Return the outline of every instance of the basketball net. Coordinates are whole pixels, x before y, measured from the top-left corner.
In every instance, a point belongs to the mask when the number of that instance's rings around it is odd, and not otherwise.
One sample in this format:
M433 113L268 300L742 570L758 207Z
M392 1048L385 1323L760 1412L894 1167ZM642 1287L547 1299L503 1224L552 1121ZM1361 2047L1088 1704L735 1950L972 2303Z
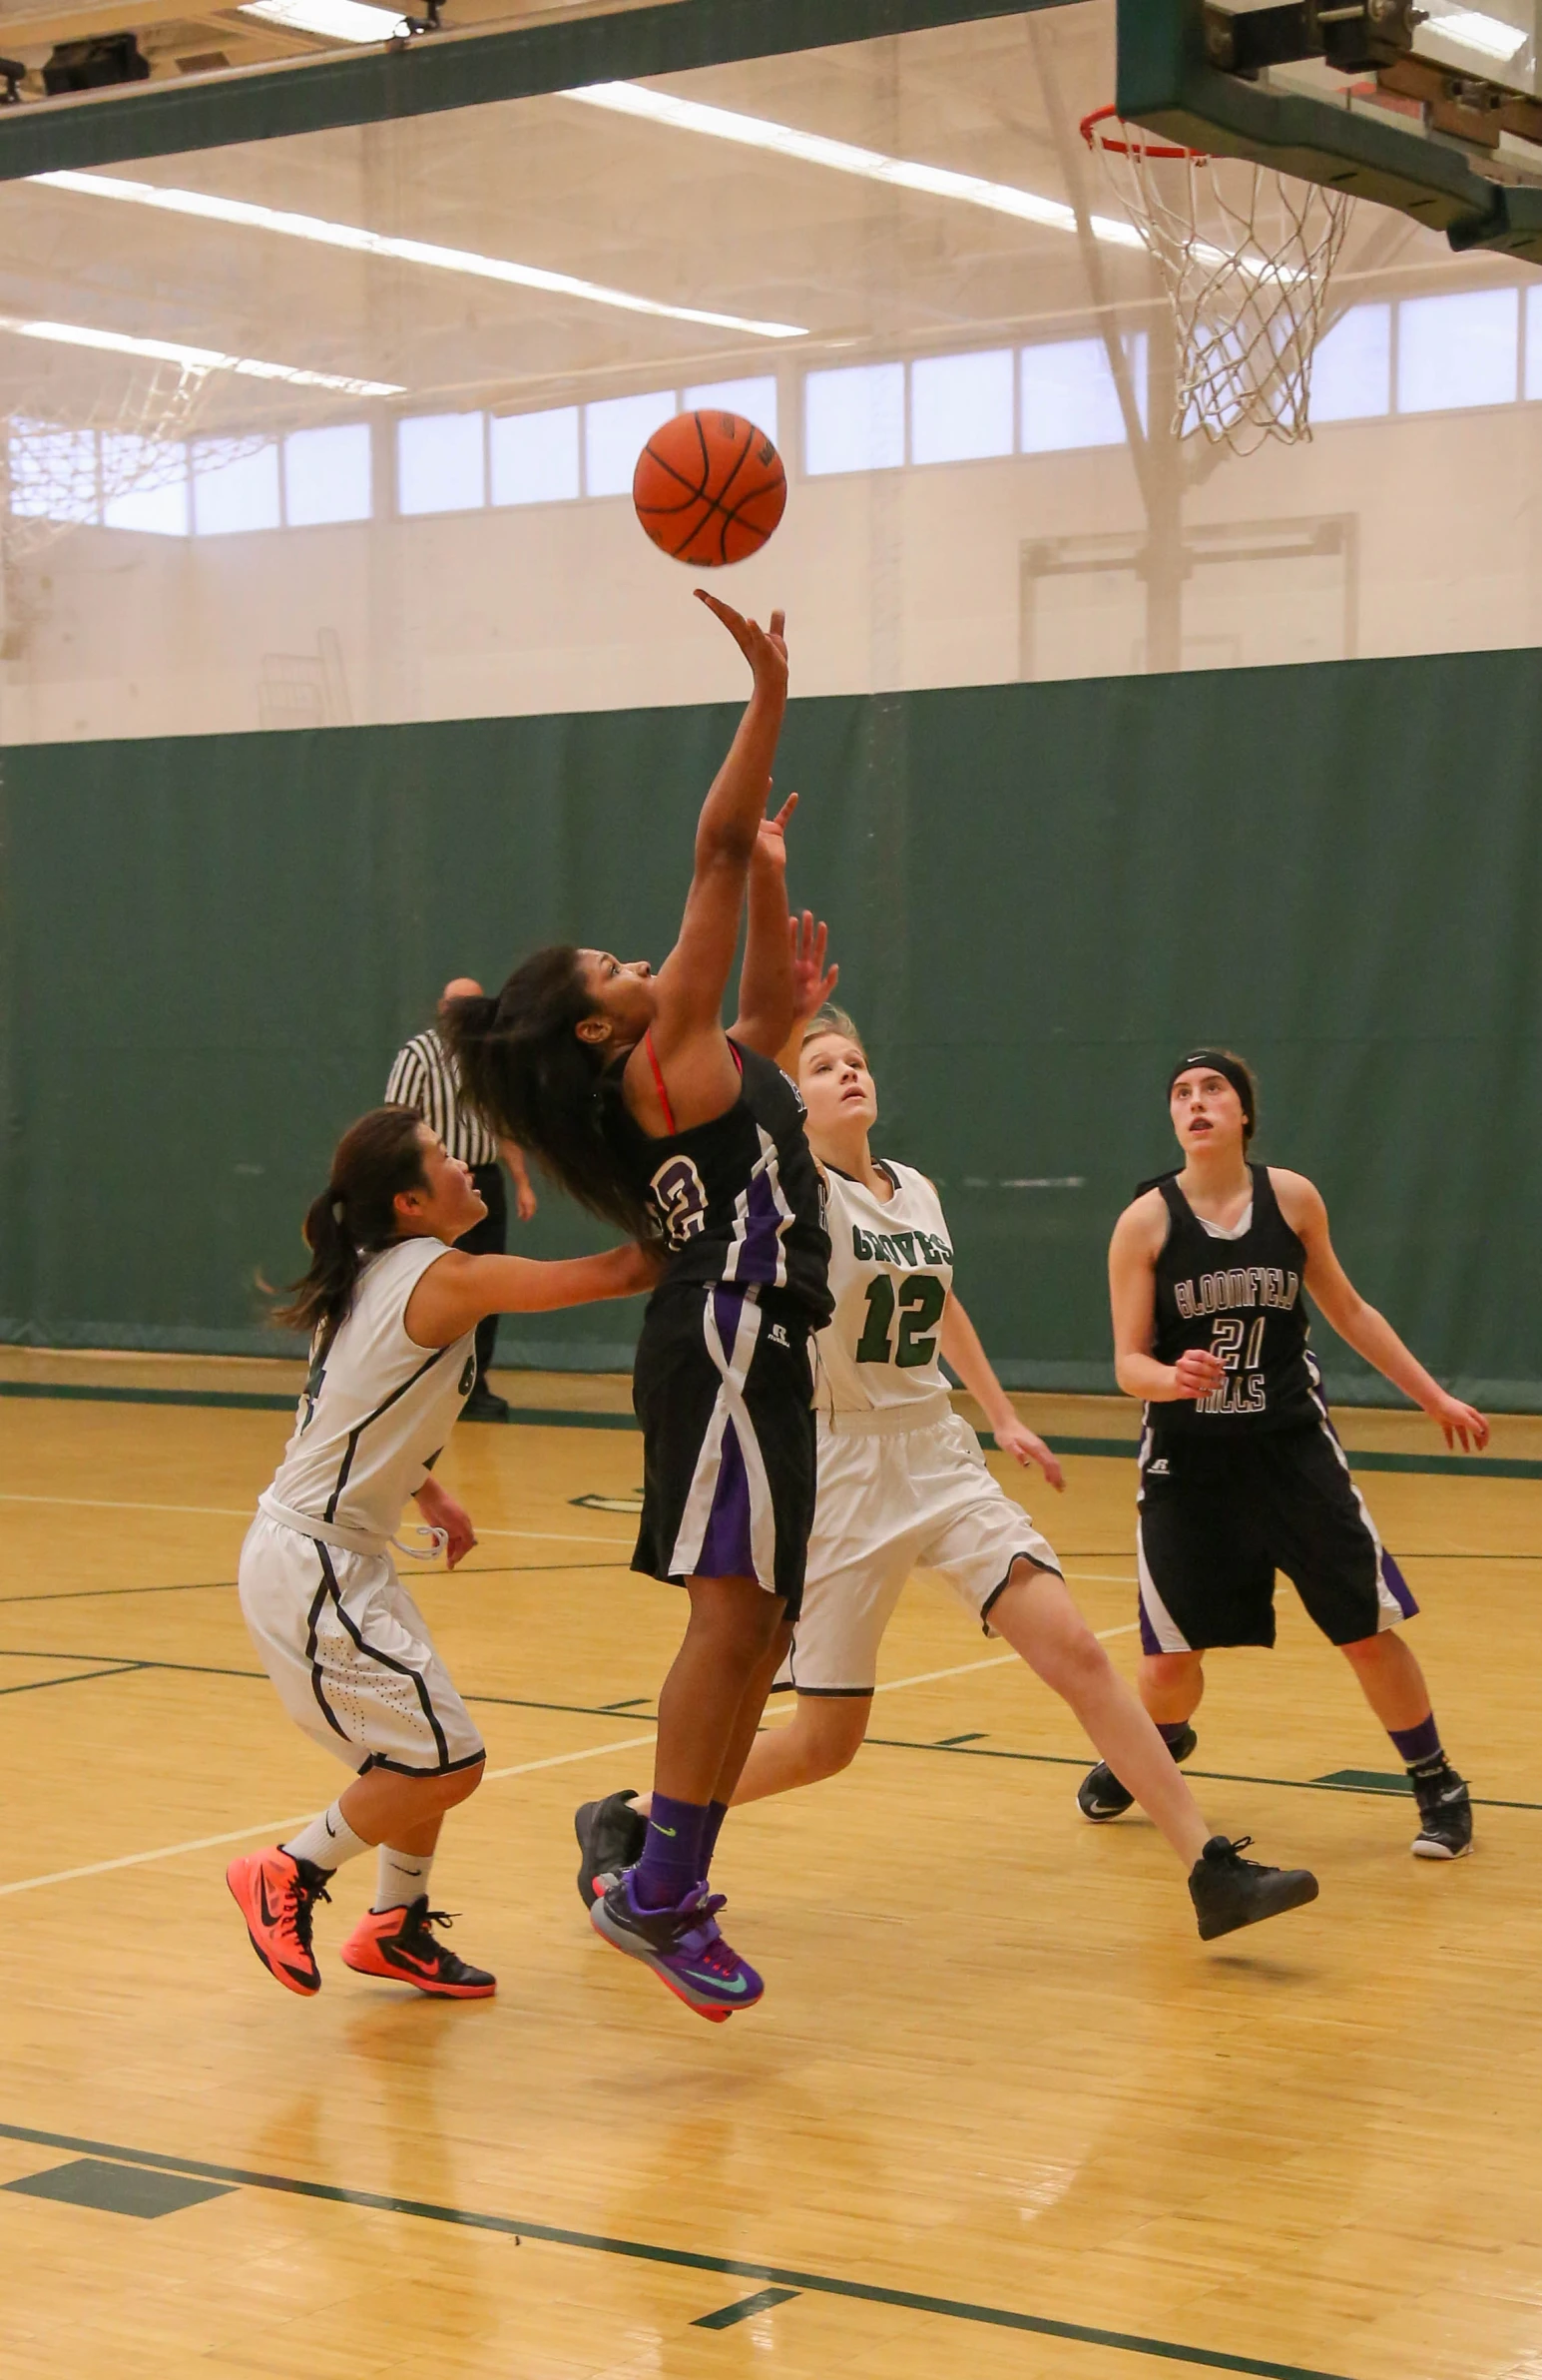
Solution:
M80 350L71 351L68 373L29 337L0 337L0 546L7 561L19 560L102 517L108 505L131 495L152 492L186 477L186 441L204 413L219 373L201 366L151 357L101 356L98 369L82 373ZM217 441L219 459L234 461L264 443L256 436Z
M1285 177L1258 162L1211 157L1167 143L1105 108L1084 120L1082 135L1102 160L1108 180L1162 275L1178 338L1178 387L1174 431L1180 438L1202 433L1211 443L1249 454L1273 438L1289 444L1308 439L1311 369L1330 280L1346 231L1350 203L1346 194Z

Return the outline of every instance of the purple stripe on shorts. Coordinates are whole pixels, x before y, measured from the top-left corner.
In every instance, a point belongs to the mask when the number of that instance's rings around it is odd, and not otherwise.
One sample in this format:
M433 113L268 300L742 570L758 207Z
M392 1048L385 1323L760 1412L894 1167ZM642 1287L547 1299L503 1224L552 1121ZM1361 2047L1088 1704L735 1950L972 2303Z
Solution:
M696 1567L698 1575L706 1577L756 1577L751 1535L751 1504L749 1483L743 1454L733 1421L725 1425L719 1473L714 1498Z
M1383 1550L1380 1559L1380 1577L1397 1603L1404 1619L1416 1616L1419 1607L1397 1564L1390 1554Z
M713 1318L720 1339L725 1363L732 1366L744 1301L744 1290L738 1286L717 1284L712 1291Z
M774 1151L766 1156L753 1174L748 1187L744 1237L735 1271L737 1278L749 1282L775 1285L782 1257L781 1234L786 1220L776 1204L775 1189L779 1177Z
M1144 1596L1138 1596L1138 1605L1141 1643L1143 1651L1150 1656L1161 1653L1163 1648L1155 1632L1145 1604Z

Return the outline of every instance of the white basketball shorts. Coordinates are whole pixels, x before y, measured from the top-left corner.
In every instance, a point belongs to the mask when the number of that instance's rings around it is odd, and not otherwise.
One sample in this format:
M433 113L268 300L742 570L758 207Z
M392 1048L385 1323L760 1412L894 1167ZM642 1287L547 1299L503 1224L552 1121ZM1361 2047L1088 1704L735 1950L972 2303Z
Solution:
M884 1415L880 1431L852 1428L848 1417L819 1422L817 1507L808 1549L803 1600L792 1647L775 1686L818 1695L865 1695L874 1689L879 1644L909 1573L916 1567L940 1572L990 1635L989 1610L1019 1558L1060 1575L1059 1559L1021 1506L995 1482L969 1424L952 1413L903 1432L893 1427L899 1416Z
M358 1773L376 1767L407 1773L442 1773L471 1766L485 1755L482 1740L430 1639L427 1626L387 1555L367 1555L305 1535L259 1511L247 1535L239 1566L240 1600L251 1635L285 1708L299 1726Z

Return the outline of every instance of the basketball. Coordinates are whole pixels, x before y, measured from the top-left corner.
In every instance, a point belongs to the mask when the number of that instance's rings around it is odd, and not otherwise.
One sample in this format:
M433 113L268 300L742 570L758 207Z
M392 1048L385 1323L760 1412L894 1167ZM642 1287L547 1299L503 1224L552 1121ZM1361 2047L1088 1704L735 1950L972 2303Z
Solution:
M786 482L782 462L772 440L749 420L721 409L679 413L652 435L639 458L634 477L634 504L643 529L662 551L694 568L712 568L740 562L759 550L775 530L786 503Z

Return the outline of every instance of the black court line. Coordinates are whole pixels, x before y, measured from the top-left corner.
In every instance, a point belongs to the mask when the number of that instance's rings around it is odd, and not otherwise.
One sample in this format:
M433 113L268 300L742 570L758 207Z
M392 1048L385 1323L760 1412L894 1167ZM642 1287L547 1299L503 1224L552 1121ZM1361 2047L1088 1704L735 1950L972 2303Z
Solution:
M0 1379L0 1397L292 1412L298 1402L298 1390L291 1394L97 1386ZM1542 1480L1542 1460L1480 1456L1435 1456L1345 1448L1349 1463L1362 1470L1420 1474ZM634 1414L510 1406L505 1423L510 1426L639 1432ZM1055 1454L1135 1461L1139 1443L1131 1440L1053 1436L1045 1442ZM982 1447L999 1452L990 1432L977 1432Z
M0 1695L11 1695L41 1691L84 1682L93 1682L99 1678L124 1676L137 1673L148 1665L137 1661L129 1661L64 1676L0 1686ZM46 1658L51 1657L46 1655L28 1656L6 1656Z
M51 1603L82 1599L110 1599L116 1597L236 1588L238 1581L230 1579L217 1581L183 1582L86 1590L37 1591L0 1596L0 1607L30 1603ZM631 1564L621 1561L594 1561L511 1565L474 1564L458 1567L454 1573L433 1572L416 1583L420 1586L437 1582L461 1584L468 1578L614 1568L629 1569Z
M180 2157L0 2122L0 2137L31 2145L114 2159L154 2170L425 2220L676 2268L735 2276L793 2293L817 2294L1117 2350L1169 2362L1256 2376L1256 2380L1343 2380L1343 2376L1311 2368L1040 2316L1005 2308L759 2263L460 2208Z
M70 1660L82 1658L103 1663L102 1669L81 1674L84 1683L96 1677L165 1671L174 1674L208 1675L267 1683L265 1671L109 1654L0 1647L0 1658ZM981 1745L977 1736L967 1735L934 1742L867 1736L864 1743L879 1748L1085 1769L1087 1756L1053 1755ZM604 1718L634 1718L656 1724L658 1713L634 1707L645 1696L603 1706L466 1691L462 1698L469 1703ZM1384 1793L1385 1787L1368 1788L1322 1780L1287 1779L1247 1773L1202 1771L1186 1766L1185 1775L1208 1781L1233 1782L1291 1790ZM1542 1802L1471 1796L1475 1806L1528 1811L1542 1810ZM39 1686L0 1689L7 1692L39 1690L41 1686L77 1682L71 1679L39 1681Z
M955 1738L944 1742L868 1737L863 1741L871 1746L954 1756L1088 1769L1088 1756L1053 1755L990 1747ZM1232 1782L1283 1789L1342 1793L1371 1793L1384 1798L1387 1788L1383 1785L1368 1787L1324 1778L1303 1780L1231 1772L1200 1771L1185 1763L1183 1772L1186 1777L1206 1781ZM1472 1794L1473 1806L1526 1811L1542 1811L1542 1802L1483 1797Z
M786 2287L770 2287L697 2319L692 2326L712 2330L727 2329L778 2305L795 2299L800 2292Z
M300 1399L298 1387L290 1394L52 1383L0 1379L0 1398L141 1405L293 1413ZM631 1413L610 1413L510 1406L506 1419L508 1425L637 1431L639 1426Z

